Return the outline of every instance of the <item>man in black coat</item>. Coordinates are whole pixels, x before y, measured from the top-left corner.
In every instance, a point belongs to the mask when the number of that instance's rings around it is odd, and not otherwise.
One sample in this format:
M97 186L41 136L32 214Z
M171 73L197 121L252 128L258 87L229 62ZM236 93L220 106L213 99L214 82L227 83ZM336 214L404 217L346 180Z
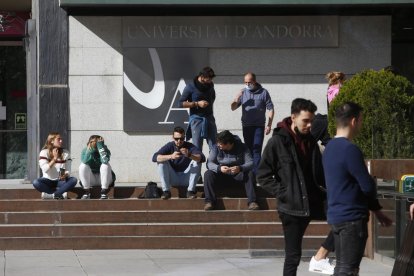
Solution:
M310 131L317 107L312 101L298 98L292 101L291 110L291 116L279 122L264 150L257 174L258 184L278 198L278 211L283 227L285 243L285 260L283 274L285 276L295 275L301 258L303 234L312 219L322 220L326 219L324 204L326 198L324 178L320 152L315 139L311 135Z

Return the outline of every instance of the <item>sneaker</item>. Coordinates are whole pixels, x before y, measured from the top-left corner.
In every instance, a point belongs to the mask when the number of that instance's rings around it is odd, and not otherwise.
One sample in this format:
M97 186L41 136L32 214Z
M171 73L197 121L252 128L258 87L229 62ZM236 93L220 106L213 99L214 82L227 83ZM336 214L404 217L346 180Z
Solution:
M62 195L57 195L53 194L53 199L61 200L62 199L63 201L64 197L62 193Z
M65 191L62 195L63 199L68 199L67 191L66 193Z
M318 261L313 257L312 258L309 265L309 271L311 272L315 272L330 275L334 274L334 266L330 263L329 258L323 259L322 259Z
M56 198L54 196L54 194L50 194L43 192L42 191L41 198L44 199L52 199Z
M204 210L207 211L213 210L213 206L211 202L206 202L204 206Z
M86 199L90 199L90 193L84 193L86 194L82 195L81 199L83 200Z
M251 202L248 206L248 210L260 210L260 209L259 205L255 202Z
M163 191L163 194L161 195L161 199L166 200L170 199L171 197L171 192L169 191Z
M108 195L104 193L102 193L100 199L108 199Z
M195 199L197 197L195 192L191 191L187 191L187 196L186 194L187 198L191 199Z

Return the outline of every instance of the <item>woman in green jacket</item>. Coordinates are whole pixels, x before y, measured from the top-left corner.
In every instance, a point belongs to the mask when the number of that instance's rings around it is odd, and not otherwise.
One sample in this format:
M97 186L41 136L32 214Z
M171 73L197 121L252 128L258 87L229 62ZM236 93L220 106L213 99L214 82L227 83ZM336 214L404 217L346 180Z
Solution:
M85 191L81 199L90 199L90 188L93 186L101 186L101 199L108 199L109 188L114 185L115 176L109 163L111 152L104 143L103 137L98 135L91 135L86 146L82 151L81 156L81 163L79 169L79 177L82 185Z

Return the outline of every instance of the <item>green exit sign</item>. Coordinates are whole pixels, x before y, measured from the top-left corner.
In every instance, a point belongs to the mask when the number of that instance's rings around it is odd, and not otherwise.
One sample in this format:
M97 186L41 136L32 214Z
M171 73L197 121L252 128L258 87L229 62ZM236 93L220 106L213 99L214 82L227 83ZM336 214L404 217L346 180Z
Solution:
M15 113L15 129L18 130L26 130L27 128L27 114L25 113Z

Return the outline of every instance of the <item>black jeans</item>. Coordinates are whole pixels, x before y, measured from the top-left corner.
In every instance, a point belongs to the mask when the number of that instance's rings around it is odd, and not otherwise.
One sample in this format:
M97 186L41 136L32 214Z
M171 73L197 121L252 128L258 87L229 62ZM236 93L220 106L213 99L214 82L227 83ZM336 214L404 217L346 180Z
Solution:
M279 216L282 222L284 235L285 247L285 259L283 271L283 276L296 276L297 268L299 264L301 259L302 249L302 240L306 229L310 222L310 217L304 217L294 216L279 212Z
M330 252L334 252L335 251L335 247L334 236L332 230L331 230L328 235L324 241L321 245L324 248Z
M256 202L255 185L254 176L253 172L241 172L236 175L231 175L220 173L216 173L210 170L207 170L204 175L204 184L205 202L210 202L214 205L216 201L215 189L219 186L228 185L233 185L237 186L244 185L248 199L248 203Z
M338 276L353 275L358 275L360 263L363 256L368 235L367 218L363 218L358 220L331 225L335 240L336 258L336 264L334 274Z

